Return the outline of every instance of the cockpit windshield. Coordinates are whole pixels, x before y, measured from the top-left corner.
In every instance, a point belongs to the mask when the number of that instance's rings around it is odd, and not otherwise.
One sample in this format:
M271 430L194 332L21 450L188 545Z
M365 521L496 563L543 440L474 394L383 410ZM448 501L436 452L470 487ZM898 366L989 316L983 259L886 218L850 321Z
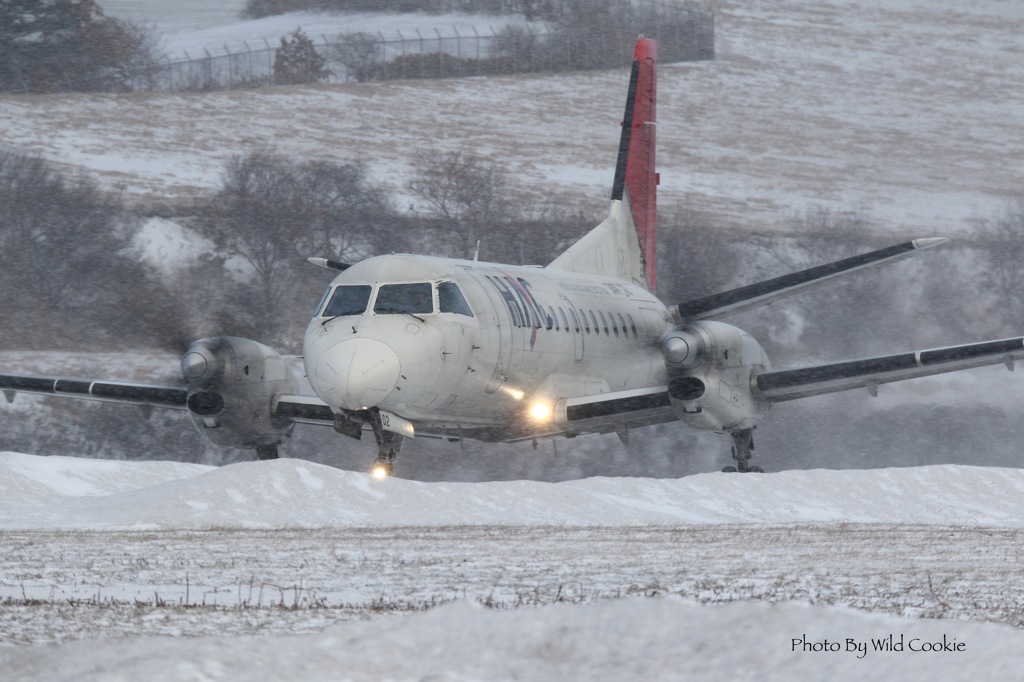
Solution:
M454 313L472 317L472 312L468 304L458 286L453 282L440 282L438 286L439 304L441 313Z
M371 285L343 285L336 288L328 304L322 313L321 317L333 317L351 315L362 315L366 310L371 292Z
M403 284L380 285L373 311L378 314L429 314L433 312L432 288L430 283L409 283Z

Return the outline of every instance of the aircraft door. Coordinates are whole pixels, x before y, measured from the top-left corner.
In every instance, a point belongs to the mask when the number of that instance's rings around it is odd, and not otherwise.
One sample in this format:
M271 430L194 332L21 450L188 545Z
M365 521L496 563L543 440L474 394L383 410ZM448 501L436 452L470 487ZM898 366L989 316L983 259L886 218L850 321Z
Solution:
M582 332L581 323L579 317L581 313L566 296L561 296L561 300L566 307L570 314L570 329L573 339L574 360L578 362L583 359L584 351L584 338Z
M481 341L489 346L481 349L492 357L496 356L496 362L493 374L485 386L485 393L494 393L504 382L508 374L512 348L512 324L505 305L498 293L482 274L470 268L466 268L465 272L471 276L471 280L476 286L477 294L474 298L486 303L486 309L480 311L479 317Z

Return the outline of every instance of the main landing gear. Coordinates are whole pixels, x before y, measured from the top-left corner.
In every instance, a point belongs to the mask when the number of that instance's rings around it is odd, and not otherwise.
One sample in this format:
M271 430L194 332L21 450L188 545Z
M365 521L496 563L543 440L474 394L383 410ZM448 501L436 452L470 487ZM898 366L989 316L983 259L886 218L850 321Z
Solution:
M733 438L732 456L737 462L737 466L728 466L724 468L722 472L763 473L763 469L758 466L750 466L749 461L751 453L754 449L753 436L754 427L751 428L735 430L728 433Z
M377 478L385 478L393 476L394 462L402 447L403 437L399 434L383 429L381 417L379 411L373 410L371 416L372 429L378 449L378 455L371 470L372 474Z

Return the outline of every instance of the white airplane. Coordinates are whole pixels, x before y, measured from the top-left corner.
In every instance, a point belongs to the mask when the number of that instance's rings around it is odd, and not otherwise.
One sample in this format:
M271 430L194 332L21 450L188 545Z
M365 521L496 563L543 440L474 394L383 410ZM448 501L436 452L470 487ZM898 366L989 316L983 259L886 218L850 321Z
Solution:
M297 381L280 354L254 340L225 336L200 339L181 358L183 386L165 386L38 376L0 375L0 387L10 402L17 391L187 410L197 430L218 446L255 449L258 459L274 458L296 423L324 424L353 439L370 429L379 448L374 473L389 476L404 439L418 436L505 442L617 432L625 443L632 428L679 420L693 428L730 434L736 463L725 471L763 471L750 463L754 428L774 403L864 387L874 396L879 384L1002 362L1010 369L1024 353L1022 337L773 371L764 350L748 332L712 318L762 305L840 276L904 258L947 240L939 238L919 239L707 297L667 306L655 297L656 193L658 178L655 168L656 42L641 37L635 49L608 218L543 268L403 254L374 257L351 266L325 258L309 258L315 264L340 271L325 293L304 335L303 364L316 396L300 395Z

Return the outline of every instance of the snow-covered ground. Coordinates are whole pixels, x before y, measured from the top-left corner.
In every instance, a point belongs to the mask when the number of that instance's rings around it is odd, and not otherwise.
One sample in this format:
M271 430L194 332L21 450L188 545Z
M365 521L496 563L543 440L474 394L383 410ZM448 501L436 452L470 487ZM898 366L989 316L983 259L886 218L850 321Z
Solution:
M861 211L881 227L922 236L968 230L972 219L997 217L1019 190L1024 170L1024 65L1024 13L1017 4L995 0L917 2L776 0L756 3L721 2L717 9L718 61L662 66L659 90L659 161L664 205L685 202L723 224L759 228L785 225L810 206ZM599 210L610 186L627 75L616 71L541 76L313 86L196 94L10 96L0 98L0 144L43 154L53 162L98 173L106 185L143 200L175 201L216 187L225 159L248 149L271 146L298 157L366 161L375 175L401 196L411 156L420 149L467 150L500 160L529 191L571 197ZM219 50L236 25L215 20L196 35ZM294 29L296 16L282 18L281 31ZM179 37L188 34L189 25L178 23Z
M677 480L595 479L565 483L445 484L376 479L298 460L238 464L220 468L164 462L118 462L0 453L0 662L5 680L380 679L797 679L1005 679L1022 664L1024 579L1018 564L1024 545L1021 470L950 466L857 472L810 471L746 476L715 474ZM826 639L839 649L821 651Z
M239 463L222 467L169 462L124 462L1 453L0 458L0 529L208 530L214 528L268 529L374 526L601 525L768 523L887 523L1024 528L1024 470L943 466L857 471L792 471L763 476L696 475L677 479L595 478L557 483L526 481L478 483L427 483L393 478L379 481L364 473L347 471L296 459Z

